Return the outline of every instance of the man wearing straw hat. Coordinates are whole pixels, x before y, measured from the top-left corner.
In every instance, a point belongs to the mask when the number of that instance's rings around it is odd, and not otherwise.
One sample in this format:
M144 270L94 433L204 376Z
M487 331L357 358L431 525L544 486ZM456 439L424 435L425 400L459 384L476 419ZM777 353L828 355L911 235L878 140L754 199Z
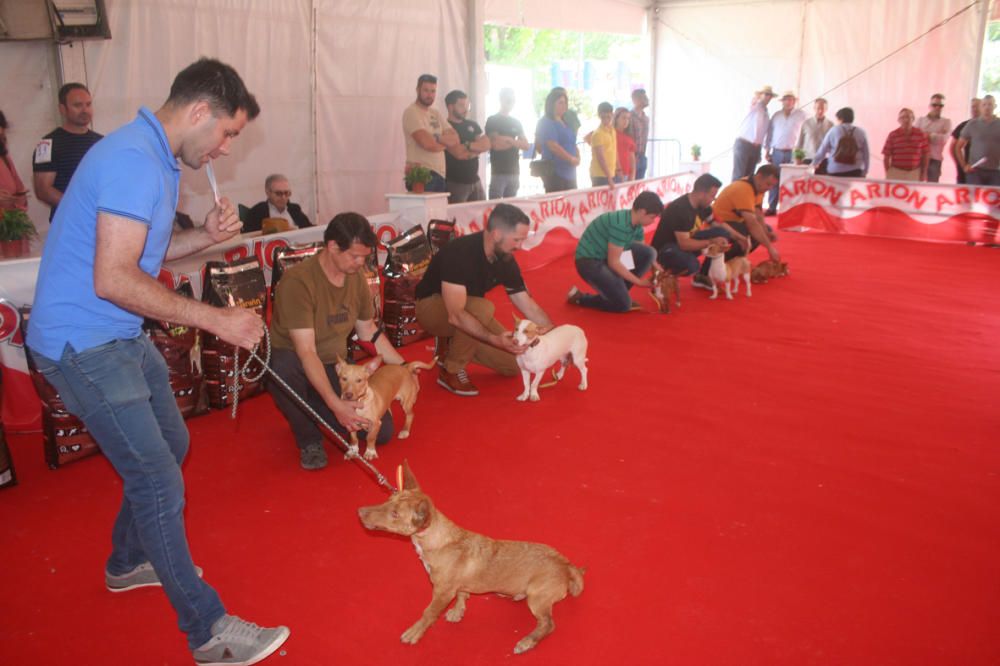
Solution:
M770 86L765 86L755 92L749 111L741 123L738 134L734 144L733 157L733 169L732 180L735 181L753 174L756 166L761 161L761 147L766 138L770 120L767 110L767 105L776 95Z

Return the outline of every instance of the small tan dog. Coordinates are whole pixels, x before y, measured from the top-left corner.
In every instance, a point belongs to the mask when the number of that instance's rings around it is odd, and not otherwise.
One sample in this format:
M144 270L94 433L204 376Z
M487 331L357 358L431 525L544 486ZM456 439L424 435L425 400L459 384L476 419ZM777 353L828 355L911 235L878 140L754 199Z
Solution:
M558 326L542 334L538 325L529 320L522 320L514 316L516 326L512 336L518 344L526 346L527 350L516 356L516 361L521 371L523 383L523 391L516 399L520 401L539 401L539 385L546 369L560 363L559 369L553 371L555 381L561 380L568 365L575 365L580 372L581 381L578 387L581 391L586 390L588 385L587 354L588 342L583 330L576 326L567 324Z
M739 282L741 277L745 280L746 286L746 296L751 298L751 263L748 257L744 255L741 255L726 261L726 273L728 282L731 283L731 291L737 295L739 292ZM730 298L730 288L727 284L727 298Z
M583 569L574 566L565 557L549 546L525 542L497 540L460 528L436 509L430 498L422 492L407 463L403 462L400 490L382 505L359 508L359 516L366 529L386 531L410 537L433 585L433 597L420 619L401 635L402 643L415 644L457 596L455 606L445 614L448 622L459 622L464 616L466 601L470 594L494 593L517 600L526 599L529 608L537 620L537 628L514 645L514 653L519 654L531 649L555 629L551 607L569 594L579 596L584 589Z
M778 262L770 259L760 263L751 270L751 281L756 284L762 284L773 278L782 277L789 275L789 271L787 262Z
M664 314L669 314L671 301L677 307L681 306L680 295L677 276L670 272L657 267L654 268L651 280L653 285L650 294L653 299L657 304L659 311Z
M357 400L362 406L356 410L359 415L372 423L367 432L365 458L370 460L378 457L375 444L382 420L393 400L399 400L405 415L404 427L398 432L398 439L408 438L413 419L413 409L419 390L419 383L415 375L421 370L434 367L435 360L425 363L415 361L401 365L382 365L383 359L380 355L363 364L357 365L347 364L339 355L335 366L341 388L341 397L347 400ZM346 457L356 456L359 452L357 432L351 432L351 448Z

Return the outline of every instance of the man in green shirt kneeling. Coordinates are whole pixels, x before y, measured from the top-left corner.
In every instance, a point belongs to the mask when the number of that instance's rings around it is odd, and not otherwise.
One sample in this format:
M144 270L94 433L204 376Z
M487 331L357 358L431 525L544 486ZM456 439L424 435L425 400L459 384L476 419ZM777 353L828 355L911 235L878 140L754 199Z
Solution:
M664 208L661 200L655 193L646 191L637 196L631 209L605 213L596 218L587 228L579 241L575 256L576 269L580 276L596 290L596 294L583 293L574 285L566 298L572 304L613 312L625 312L639 308L628 293L633 285L650 288L651 281L644 277L654 262L656 251L644 242L644 227L657 221Z

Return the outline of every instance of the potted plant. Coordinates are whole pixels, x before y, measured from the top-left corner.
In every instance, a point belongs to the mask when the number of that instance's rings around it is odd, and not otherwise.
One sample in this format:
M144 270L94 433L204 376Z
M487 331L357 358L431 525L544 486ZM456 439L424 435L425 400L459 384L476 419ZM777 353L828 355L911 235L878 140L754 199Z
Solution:
M431 181L432 177L431 171L425 167L416 165L407 169L404 178L404 182L408 190L414 193L423 193L426 185Z
M697 144L693 144L691 147L691 152L692 160L696 162L700 161L701 151L701 146Z
M806 154L803 149L795 149L792 154L793 158L795 164L800 165L804 164Z
M20 257L29 253L29 242L31 237L37 234L33 224L25 211L18 209L4 210L0 220L0 256L11 258Z

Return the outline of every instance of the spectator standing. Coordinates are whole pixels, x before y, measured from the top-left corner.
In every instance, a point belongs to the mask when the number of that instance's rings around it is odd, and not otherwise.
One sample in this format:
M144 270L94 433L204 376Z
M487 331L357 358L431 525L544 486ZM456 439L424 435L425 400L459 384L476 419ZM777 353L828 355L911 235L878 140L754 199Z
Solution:
M645 89L637 88L631 94L633 105L627 132L635 144L636 173L635 179L640 180L646 177L648 163L647 153L650 125L650 119L645 110L649 105L649 100Z
M5 115L0 110L0 213L4 210L27 210L27 192L18 174L13 161L10 157L7 144L6 132L8 125Z
M431 171L431 181L425 185L425 192L446 192L446 161L444 153L447 147L456 145L460 139L450 125L446 124L440 113L433 106L436 96L437 78L429 74L423 74L418 79L416 91L418 97L403 113L402 121L406 150L405 172L416 166L423 166Z
M849 106L838 110L835 115L839 122L825 136L814 158L814 163L819 166L827 157L826 171L830 176L864 178L870 169L870 152L866 134L863 129L854 125L854 112Z
M960 123L952 132L952 141L949 148L950 154L955 163L957 175L956 183L961 184L965 184L967 180L966 174L961 165L963 163L959 156L961 154L967 162L969 158L969 147L966 143L961 153L957 150L962 131L969 122L979 117L981 110L981 99L977 98L973 98L970 103L970 118Z
M92 119L92 98L88 89L82 83L67 83L60 88L58 95L60 113L63 118L63 124L42 138L36 147L33 157L33 184L37 198L50 206L50 222L67 187L80 162L89 149L104 136L89 129Z
M470 106L467 94L460 90L453 90L446 96L445 101L448 112L448 122L458 136L458 142L446 149L447 190L450 194L448 203L459 203L485 200L485 193L479 175L479 155L490 149L490 141L476 122L467 118Z
M993 95L987 95L982 98L980 116L970 121L963 129L957 148L958 156L963 160L959 163L967 176L967 183L976 185L1000 186L1000 120L995 115L996 104ZM968 158L964 158L963 151L967 144L969 148Z
M600 120L600 124L596 130L589 135L588 140L592 148L592 159L590 169L591 180L594 187L613 185L617 164L617 140L616 133L613 123L613 106L607 102L601 102L598 107L598 113Z
M776 95L770 86L764 86L761 90L756 91L749 110L742 122L734 144L732 181L752 175L761 158L761 148L766 138L770 120L767 111L768 104Z
M904 107L898 114L899 127L888 134L882 151L884 159L886 178L891 180L922 181L926 180L927 169L929 158L929 143L926 135L919 129L914 126L915 115L913 111Z
M827 100L819 98L814 101L814 116L805 120L802 126L795 149L802 150L805 154L804 163L811 164L823 139L834 125L825 115L828 105Z
M557 87L552 89L546 99L544 116L540 119L536 128L535 149L540 152L542 160L545 164L541 175L546 193L576 189L576 168L580 163L579 153L576 144L576 130L569 127L565 118L568 107L568 99L565 89Z
M616 132L617 152L617 166L615 179L616 183L626 182L636 180L636 144L627 131L630 123L630 112L624 107L620 107L615 111L614 124Z
M952 126L951 120L942 116L945 99L943 94L933 94L930 100L929 110L927 114L917 119L916 126L927 135L930 147L930 153L926 180L930 182L939 182L941 173L944 152Z
M773 115L770 122L764 144L767 161L778 166L792 162L792 153L806 119L805 113L795 108L797 98L794 92L786 91L781 98L782 108ZM774 215L777 211L779 196L779 189L777 185L770 191L767 215Z
M528 149L530 145L526 138L521 122L510 115L516 102L514 91L508 87L500 90L500 111L486 120L485 131L490 141L490 153L491 175L489 190L489 199L516 197L519 187L520 164L519 159L519 151Z

